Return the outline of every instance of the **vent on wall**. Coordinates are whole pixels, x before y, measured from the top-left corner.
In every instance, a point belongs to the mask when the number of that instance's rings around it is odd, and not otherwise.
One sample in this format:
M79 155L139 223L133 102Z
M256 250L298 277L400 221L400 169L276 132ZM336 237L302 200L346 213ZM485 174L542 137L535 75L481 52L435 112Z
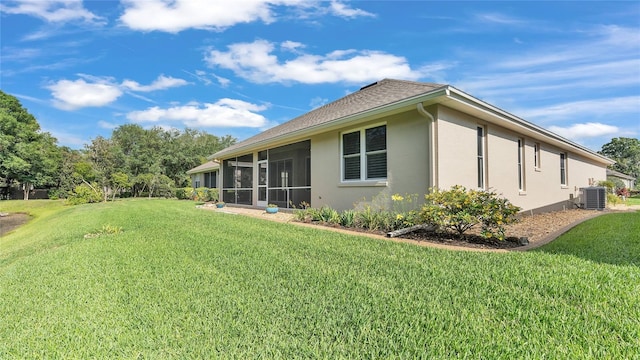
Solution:
M586 209L597 210L601 210L605 209L606 205L606 189L603 187L590 187L586 188L581 188L582 196L581 200L582 206Z

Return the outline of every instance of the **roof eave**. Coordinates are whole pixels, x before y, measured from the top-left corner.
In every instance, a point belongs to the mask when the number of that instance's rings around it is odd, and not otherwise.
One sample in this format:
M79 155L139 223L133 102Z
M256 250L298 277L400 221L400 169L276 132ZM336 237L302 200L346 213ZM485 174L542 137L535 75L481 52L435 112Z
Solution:
M447 97L449 101L445 105L453 107L450 102L458 103L468 107L472 107L477 112L485 115L480 117L489 122L498 124L504 127L529 136L535 139L543 140L562 149L577 152L586 157L604 164L609 165L615 163L615 161L583 146L523 119L472 96L460 90L450 86Z
M301 129L285 134L260 141L241 147L236 148L231 151L222 150L208 157L209 160L218 160L224 157L235 156L245 154L249 152L286 144L292 141L305 139L317 134L343 127L347 124L356 124L367 121L372 118L391 115L405 110L412 107L419 102L438 102L433 100L447 95L447 85L428 92L401 100L394 103L374 108L358 113L340 118L324 123Z

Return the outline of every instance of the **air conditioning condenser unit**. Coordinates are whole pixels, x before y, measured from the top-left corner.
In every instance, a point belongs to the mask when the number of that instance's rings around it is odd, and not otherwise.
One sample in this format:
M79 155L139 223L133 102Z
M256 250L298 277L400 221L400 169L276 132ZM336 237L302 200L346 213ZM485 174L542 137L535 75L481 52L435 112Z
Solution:
M606 187L588 187L586 188L581 188L580 190L582 194L581 199L581 204L585 209L596 210L604 210L606 207Z

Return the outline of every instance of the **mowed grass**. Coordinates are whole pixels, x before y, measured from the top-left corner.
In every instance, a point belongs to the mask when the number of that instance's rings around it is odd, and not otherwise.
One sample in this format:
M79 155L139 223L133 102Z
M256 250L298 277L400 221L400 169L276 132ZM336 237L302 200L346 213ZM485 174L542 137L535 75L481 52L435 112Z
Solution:
M142 199L62 208L0 239L0 358L176 358L481 358L502 359L525 358L639 358L640 354L640 250L637 239L640 212L601 216L602 224L620 221L615 231L596 232L582 226L555 243L534 252L487 253L447 251L354 236L197 209L192 202ZM106 225L122 227L123 233L84 239L85 234L98 232ZM590 243L608 243L621 249L620 253ZM566 238L575 236L585 244Z
M635 196L627 198L625 202L626 205L640 205L640 195L635 195Z

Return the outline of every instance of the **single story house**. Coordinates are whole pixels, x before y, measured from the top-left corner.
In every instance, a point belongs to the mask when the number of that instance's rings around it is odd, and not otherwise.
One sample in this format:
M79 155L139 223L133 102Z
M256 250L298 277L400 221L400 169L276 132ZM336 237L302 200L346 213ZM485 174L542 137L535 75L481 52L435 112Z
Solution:
M186 172L191 178L191 186L194 188L204 187L209 188L219 188L219 175L218 177L219 169L219 163L215 161L208 161L203 164L191 169Z
M221 195L226 203L263 207L271 202L285 208L307 203L314 207L329 206L338 210L351 209L357 203L395 194L425 194L429 188L447 189L456 184L469 188L494 190L524 210L546 210L572 206L582 187L587 187L606 178L606 167L614 161L448 85L385 79L366 86L355 92L222 150L208 157L220 163Z
M621 181L627 189L634 189L636 179L633 177L623 173L614 170L608 169L606 171L607 179L613 178Z

